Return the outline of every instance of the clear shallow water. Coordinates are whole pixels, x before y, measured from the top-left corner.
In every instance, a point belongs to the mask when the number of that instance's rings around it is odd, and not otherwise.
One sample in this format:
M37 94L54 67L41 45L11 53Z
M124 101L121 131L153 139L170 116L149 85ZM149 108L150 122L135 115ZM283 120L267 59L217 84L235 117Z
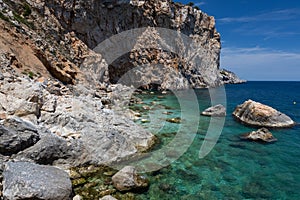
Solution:
M217 143L211 152L203 159L198 158L199 150L205 136L209 122L209 118L205 117L201 117L197 134L189 148L181 157L170 165L156 172L149 174L151 184L148 192L138 195L136 199L190 199L188 200L199 199L300 199L300 126L298 125L291 129L271 130L272 134L279 140L275 143L271 144L264 144L242 141L237 137L241 134L256 129L244 126L233 120L231 114L236 106L244 102L245 100L250 99L269 105L287 114L296 122L300 123L300 82L249 82L241 85L226 85L227 105L227 114L225 125L221 135ZM164 98L158 98L159 95L152 94L142 96L145 103L150 105L154 109L147 114L142 118L149 118L153 122L141 124L150 131L154 131L160 139L162 143L156 148L160 148L169 143L175 135L180 125L167 122L161 122L165 125L160 129L161 124L157 123L157 119L161 118L161 113L167 110L159 106L154 106L150 103L155 101L155 105L164 105L171 114L164 117L169 118L180 116L180 107L174 95L165 95ZM208 90L197 90L200 112L211 105Z

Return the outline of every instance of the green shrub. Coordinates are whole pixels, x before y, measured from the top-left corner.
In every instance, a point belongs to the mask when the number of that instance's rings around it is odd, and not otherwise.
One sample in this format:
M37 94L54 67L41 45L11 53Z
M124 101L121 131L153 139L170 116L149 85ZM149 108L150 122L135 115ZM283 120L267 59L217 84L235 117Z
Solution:
M24 3L23 6L24 11L23 15L24 17L28 17L32 12L31 7L26 3Z
M193 5L194 7L194 3L193 2L189 2L187 5L192 7Z
M34 29L34 24L30 22L29 22L24 18L15 12L13 12L14 18L14 19L20 23L22 23L28 26L29 28Z
M32 79L34 78L35 74L31 71L29 71L28 74L29 78Z
M1 11L0 14L0 19L7 21L9 21L9 18L5 16Z

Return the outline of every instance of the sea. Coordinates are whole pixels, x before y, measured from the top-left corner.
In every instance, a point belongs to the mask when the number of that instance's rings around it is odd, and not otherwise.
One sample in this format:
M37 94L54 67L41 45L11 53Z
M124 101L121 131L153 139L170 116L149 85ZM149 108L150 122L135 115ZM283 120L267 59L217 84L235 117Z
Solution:
M149 189L145 192L136 195L136 199L165 200L196 200L203 199L207 200L222 199L300 199L300 82L249 82L242 84L224 86L227 115L223 122L219 123L212 122L210 117L200 116L200 112L213 104L217 103L212 96L220 89L200 89L194 91L196 98L186 99L191 105L197 103L198 108L188 112L192 115L184 115L184 109L177 94L170 92L163 94L156 92L138 95L145 104L135 105L134 109L140 111L143 116L136 122L157 136L159 143L153 151L163 149L174 141L178 135L191 136L188 145L183 144L184 148L180 148L180 142L172 146L173 150L168 149L167 155L175 158L169 163L164 163L161 168L144 174L150 181ZM258 129L244 125L234 119L231 114L238 105L249 99L268 105L288 115L297 123L295 127L282 129L269 129L278 141L274 143L263 143L241 140L239 135ZM212 144L204 155L200 156L199 152L206 139ZM207 137L210 127L215 135L211 137ZM200 122L191 124L187 123L193 118ZM144 109L146 104L151 109ZM214 125L220 127L214 130ZM175 123L174 119L181 119Z

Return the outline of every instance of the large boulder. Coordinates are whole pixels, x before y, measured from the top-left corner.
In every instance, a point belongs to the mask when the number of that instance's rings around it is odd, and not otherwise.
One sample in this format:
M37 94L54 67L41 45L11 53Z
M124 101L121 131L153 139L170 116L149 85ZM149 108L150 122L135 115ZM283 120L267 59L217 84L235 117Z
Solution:
M68 144L65 140L51 133L47 132L45 135L41 136L41 139L33 146L24 150L24 151L19 152L16 156L17 159L28 159L34 161L35 163L47 165L49 164L53 164L53 162L59 159L66 159L72 157L72 145Z
M269 106L256 102L252 100L247 100L249 101L246 101L242 104L237 106L234 112L233 111L233 116L238 120L246 124L256 126L263 127L280 128L291 127L295 125L295 123L291 118L284 114Z
M22 120L22 119L15 117L13 118L7 119L0 123L0 154L7 155L11 155L23 150L35 144L39 139L39 135L36 128L31 124Z
M28 199L51 200L66 200L71 199L72 187L70 179L67 173L62 170L55 167L49 166L43 166L31 163L25 162L8 162L5 169L3 173L4 180L3 181L3 195L4 199L11 200Z
M208 108L201 113L201 115L207 116L218 117L222 117L226 116L226 109L223 105L219 104Z
M262 128L255 131L253 131L249 133L241 135L240 138L244 140L260 141L269 143L277 141L277 140L268 129L264 128Z
M118 172L112 177L112 180L114 187L120 191L124 191L135 190L144 189L148 187L148 181L145 177L138 175L136 170L135 167L131 166L126 166Z

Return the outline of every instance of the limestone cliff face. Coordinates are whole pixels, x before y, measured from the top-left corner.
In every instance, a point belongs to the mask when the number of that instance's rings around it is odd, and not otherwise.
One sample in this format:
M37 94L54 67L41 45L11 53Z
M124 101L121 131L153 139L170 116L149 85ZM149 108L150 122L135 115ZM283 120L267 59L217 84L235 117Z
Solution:
M55 19L62 27L65 31L74 32L78 38L84 42L89 48L93 49L110 37L124 31L139 28L146 28L140 33L140 37L132 44L132 49L112 62L107 61L105 55L102 55L102 59L106 60L106 64L102 64L99 66L102 72L98 79L102 82L116 83L129 70L141 65L150 67L148 71L136 77L142 80L139 84L146 88L151 88L154 83L163 89L183 89L189 87L195 87L193 88L216 86L222 83L219 72L220 36L215 27L215 22L214 18L192 7L176 3L169 0L149 0L145 1L137 0L128 1L124 0L53 0L49 1L31 0L26 1L34 7L44 16ZM149 27L161 27L179 33L170 45L174 48L165 48L166 38L161 32ZM155 77L153 71L157 64L163 65L164 70L157 70ZM175 49L180 49L185 52L176 51L171 52ZM100 50L96 53L106 54ZM101 49L100 45L97 49Z
M29 48L28 55L23 55L17 50L12 51L3 43L3 52L6 56L13 55L24 66L30 66L30 70L40 72L45 76L46 72L65 83L74 84L85 80L84 76L105 84L117 83L129 71L142 65L143 69L137 70L130 74L137 81L134 85L147 89L155 88L160 89L184 89L190 87L196 88L217 86L223 83L219 70L220 42L220 34L216 31L214 18L193 7L172 2L171 0L150 0L144 1L136 0L25 0L8 1L0 1L1 21L2 38L5 42L10 35L15 34L21 46ZM113 36L124 33L129 30L127 38L123 36L123 40L113 41L111 48L104 48L103 43ZM24 57L32 57L32 59L24 59ZM39 67L35 68L35 63L38 63ZM97 69L91 66L92 62ZM15 27L10 27L7 22ZM34 60L39 62L29 63ZM44 65L45 74L42 69ZM136 32L129 32L136 29Z

